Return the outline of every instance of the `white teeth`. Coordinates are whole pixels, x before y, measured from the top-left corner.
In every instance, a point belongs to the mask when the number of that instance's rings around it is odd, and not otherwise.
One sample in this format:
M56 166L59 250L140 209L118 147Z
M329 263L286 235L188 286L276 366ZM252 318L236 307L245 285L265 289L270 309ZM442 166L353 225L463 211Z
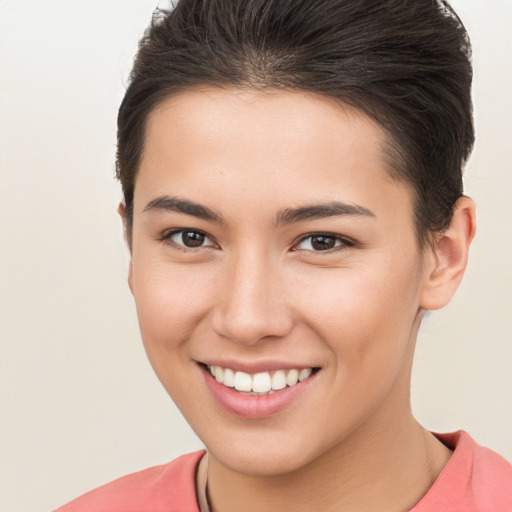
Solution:
M301 382L308 378L311 374L312 373L312 369L308 368L309 369L302 369L299 374L298 380Z
M272 375L268 372L261 372L253 375L239 371L235 372L231 369L218 366L209 366L208 368L212 376L219 382L228 387L234 388L238 391L244 392L253 395L261 395L270 394L278 390L293 386L307 379L312 373L312 368L284 370L277 370Z
M222 368L223 367L215 366L214 372L214 376L217 381L222 383L224 380L224 369Z
M272 377L272 389L277 390L284 389L286 386L286 377L284 371L280 370L277 370Z
M234 379L234 373L232 369L226 368L224 371L224 379L223 384L228 387L233 387L235 386Z
M236 371L234 378L234 386L236 390L241 391L250 392L252 387L252 380L251 375L244 372Z
M299 371L295 369L291 369L293 370L290 370L286 378L286 383L288 386L292 386L296 384L298 382L299 372Z
M252 381L252 391L262 393L266 393L273 389L272 382L270 375L267 371L263 373L259 373L254 375Z

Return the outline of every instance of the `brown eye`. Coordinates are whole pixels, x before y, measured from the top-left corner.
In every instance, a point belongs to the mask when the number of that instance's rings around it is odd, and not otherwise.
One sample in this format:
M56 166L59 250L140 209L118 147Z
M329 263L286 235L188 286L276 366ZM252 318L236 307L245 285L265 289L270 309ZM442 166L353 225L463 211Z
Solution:
M199 231L191 230L179 230L171 233L166 237L170 240L175 244L179 246L190 248L194 248L208 246L213 246L212 241L203 233Z
M313 249L321 251L322 250L326 250L334 248L336 244L336 240L334 237L324 236L312 236L311 239L311 245Z
M345 247L349 247L353 245L350 241L343 238L337 235L325 234L318 233L320 234L314 234L304 237L297 246L297 249L306 250L317 252L327 251L333 249Z

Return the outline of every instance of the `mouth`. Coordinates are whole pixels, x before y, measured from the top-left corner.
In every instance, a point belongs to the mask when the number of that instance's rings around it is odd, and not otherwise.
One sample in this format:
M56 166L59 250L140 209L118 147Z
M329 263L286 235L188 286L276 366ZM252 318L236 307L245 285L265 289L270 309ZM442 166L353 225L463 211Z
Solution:
M252 420L266 418L282 412L311 388L317 380L317 376L321 369L317 367L306 367L276 369L251 373L219 365L199 363L200 368L207 388L214 399L225 411L236 416Z
M252 374L241 371L236 371L232 369L214 365L205 365L208 370L218 383L222 384L228 388L232 388L239 392L254 396L260 396L269 395L288 387L292 387L309 378L312 374L317 372L320 368L304 368L282 369L272 371L262 372Z

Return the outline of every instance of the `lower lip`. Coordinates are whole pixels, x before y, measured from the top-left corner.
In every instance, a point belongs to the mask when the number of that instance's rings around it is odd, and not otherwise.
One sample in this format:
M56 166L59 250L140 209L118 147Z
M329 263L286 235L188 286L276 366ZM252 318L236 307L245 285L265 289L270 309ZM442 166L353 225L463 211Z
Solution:
M265 395L250 395L239 392L220 383L212 376L205 366L200 365L206 385L213 396L222 407L228 412L238 416L250 419L260 419L272 416L284 410L302 394L308 389L311 384L316 378L317 373L312 374L309 378L290 387L275 391L271 394Z

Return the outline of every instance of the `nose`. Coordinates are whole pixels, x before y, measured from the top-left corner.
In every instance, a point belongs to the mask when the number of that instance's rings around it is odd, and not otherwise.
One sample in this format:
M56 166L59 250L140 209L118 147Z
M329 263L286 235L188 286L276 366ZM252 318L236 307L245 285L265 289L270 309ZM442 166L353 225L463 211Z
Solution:
M245 254L238 257L226 265L223 282L213 316L213 329L219 335L236 343L248 345L253 345L265 340L284 338L293 328L294 321L291 309L287 303L287 295L278 263L269 261L269 257L260 251L254 251L249 255L245 250Z

